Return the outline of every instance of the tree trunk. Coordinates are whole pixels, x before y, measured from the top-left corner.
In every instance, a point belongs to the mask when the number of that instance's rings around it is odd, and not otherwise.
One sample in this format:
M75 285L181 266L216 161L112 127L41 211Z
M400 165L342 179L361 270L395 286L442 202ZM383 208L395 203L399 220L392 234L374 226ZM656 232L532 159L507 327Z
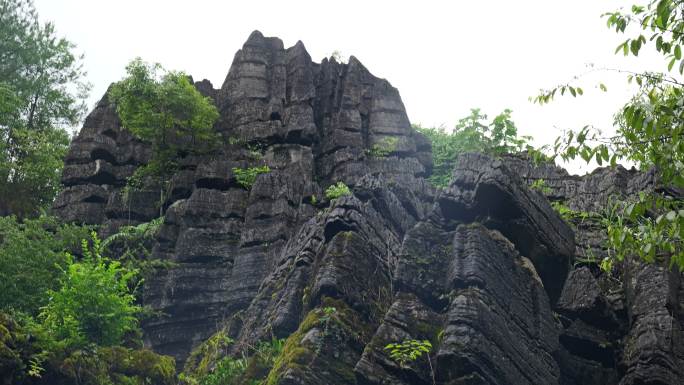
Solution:
M27 128L29 129L33 129L33 122L37 106L38 98L38 93L36 93L33 98L30 109L27 124Z

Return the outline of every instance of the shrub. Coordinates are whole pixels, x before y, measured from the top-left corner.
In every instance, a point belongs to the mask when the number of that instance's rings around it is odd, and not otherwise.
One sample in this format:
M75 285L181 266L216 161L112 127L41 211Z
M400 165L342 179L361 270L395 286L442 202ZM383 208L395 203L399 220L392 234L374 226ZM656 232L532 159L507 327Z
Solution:
M328 200L333 200L346 195L350 195L351 191L347 185L344 182L340 181L335 184L328 187L325 191L325 195Z
M438 187L446 187L450 180L453 169L460 154L471 152L476 152L492 154L501 154L526 150L533 151L528 143L532 138L528 136L518 136L516 124L511 120L511 111L507 109L495 117L491 122L487 122L487 115L481 113L479 109L472 109L470 116L460 119L453 131L447 131L444 127L434 128L425 128L414 125L413 127L428 138L432 145L433 169L432 174L429 179L432 184Z
M389 352L391 358L403 367L408 363L416 360L425 353L429 353L432 348L432 344L427 340L420 341L416 340L406 340L402 342L392 343L385 346L385 350Z
M9 314L0 312L0 383L5 384L20 384L25 380L27 372L27 363L30 359L30 356L35 353L33 348L30 343L30 335L20 323Z
M190 385L228 385L261 384L260 380L265 378L273 366L277 358L281 354L284 344L284 339L273 339L268 342L261 342L251 349L253 354L251 356L233 357L229 355L228 348L234 341L226 335L225 330L220 330L192 352L186 364L184 372L180 376L182 383Z
M136 278L137 271L124 269L119 262L110 260L101 255L101 245L94 232L92 249L88 247L87 241L83 240L83 250L84 258L78 262L69 253L60 280L60 289L48 291L49 301L39 314L43 329L54 339L69 349L83 347L91 343L106 346L121 344L127 333L137 331L138 325L137 317L142 310L140 306L135 304L134 289L129 288L129 283Z
M398 143L398 138L394 137L388 137L377 143L372 145L370 149L366 150L366 152L369 156L377 158L387 157L392 152L396 151Z
M18 220L15 216L0 217L0 309L7 310L12 309L34 315L38 313L40 307L46 304L47 297L44 293L49 289L55 289L59 286L60 266L64 267L66 263L65 250L76 249L81 239L86 238L89 230L87 227L61 224L53 217L44 216L34 219Z
M143 223L133 226L124 226L120 227L118 232L106 238L102 243L102 249L106 254L111 256L122 263L123 266L130 270L137 270L140 272L138 279L142 280L158 269L166 269L175 267L176 263L164 259L152 259L152 250L157 235L164 222L164 217L160 217L148 222Z
M268 166L263 166L261 167L237 168L233 168L232 171L238 183L241 186L246 189L250 189L254 183L258 174L267 173L271 171Z
M134 350L118 346L113 347L99 347L93 350L76 350L63 359L59 366L60 373L72 381L71 383L82 385L142 385L146 384L165 385L171 385L176 384L175 360L171 357L159 355L147 349Z
M534 181L530 184L530 188L538 191L543 194L547 195L552 193L553 190L547 185L545 180L543 179L538 179Z

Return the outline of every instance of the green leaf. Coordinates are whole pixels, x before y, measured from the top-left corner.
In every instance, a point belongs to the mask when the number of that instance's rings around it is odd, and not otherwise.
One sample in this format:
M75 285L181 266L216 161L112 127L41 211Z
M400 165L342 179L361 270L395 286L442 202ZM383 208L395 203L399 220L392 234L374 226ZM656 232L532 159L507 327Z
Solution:
M677 59L673 57L668 64L668 71L671 71Z
M592 157L592 155L588 149L587 147L582 147L580 151L580 155L583 160L588 163Z

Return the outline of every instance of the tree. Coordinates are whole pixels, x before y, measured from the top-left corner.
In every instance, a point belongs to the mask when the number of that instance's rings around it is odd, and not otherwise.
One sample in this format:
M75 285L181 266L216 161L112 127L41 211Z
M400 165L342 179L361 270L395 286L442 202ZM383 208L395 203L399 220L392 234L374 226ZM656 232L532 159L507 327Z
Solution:
M202 147L215 138L214 124L218 117L218 112L212 100L202 95L193 85L189 76L182 72L166 71L158 64L148 64L137 58L126 67L127 76L111 88L110 95L117 106L117 111L123 127L129 130L135 137L152 144L154 155L152 161L144 167L137 169L133 184L140 184L144 177L153 177L160 181L164 181L174 169L176 159L184 154L195 151L200 151Z
M0 0L0 193L4 198L0 204L0 215L14 214L24 216L34 214L51 203L60 187L59 179L61 174L62 160L68 148L69 138L66 128L76 125L85 112L85 101L90 86L82 80L85 75L81 66L81 58L73 54L74 45L64 38L57 38L52 23L40 23L31 0Z
M676 191L684 190L684 84L675 75L671 75L673 69L678 69L680 75L684 74L684 59L681 54L684 43L684 0L653 0L644 5L633 5L628 12L621 10L604 14L608 27L620 34L629 32L631 27L636 27L638 35L621 42L615 53L638 56L642 49L650 44L667 60L669 73L633 73L626 71L628 81L638 84L638 91L615 116L616 135L604 138L598 130L588 125L577 132L569 132L557 139L553 147L553 154L567 160L579 157L588 162L594 159L600 165L605 161L614 166L620 160L632 160L643 170L654 169L653 190L641 193L637 199L619 202L606 219L605 225L612 257L620 260L629 255L637 255L647 262L659 261L666 262L684 271L684 203ZM562 85L542 92L534 100L542 104L551 101L559 89L562 96L566 89L574 96L582 95L581 88ZM614 260L610 258L603 261L602 267L610 269Z
M451 174L459 155L468 152L478 152L492 154L502 154L532 149L528 142L533 138L526 136L518 137L517 128L511 118L511 110L506 109L494 118L491 122L487 122L487 115L481 113L479 109L471 109L470 115L460 119L453 131L447 132L444 127L434 128L424 128L414 124L414 128L426 136L432 143L433 170L429 180L438 187L446 187L451 179Z

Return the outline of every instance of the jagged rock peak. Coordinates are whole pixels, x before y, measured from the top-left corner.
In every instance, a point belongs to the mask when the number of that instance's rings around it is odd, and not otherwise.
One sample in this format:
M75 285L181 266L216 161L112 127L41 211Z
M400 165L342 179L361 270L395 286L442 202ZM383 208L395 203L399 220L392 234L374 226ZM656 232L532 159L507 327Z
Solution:
M375 77L354 56L345 64L326 59L314 64L301 41L285 50L281 40L254 31L235 57L224 83L218 91L207 81L194 83L200 91L214 99L221 115L216 127L223 140L214 152L180 156L165 199L160 203L160 186L150 184L124 194L126 179L152 156L150 147L121 128L114 106L105 95L88 117L66 156L62 180L65 187L54 204L54 212L65 220L99 225L102 237L115 232L120 226L150 221L163 211L164 222L153 242L152 258L172 262L145 280L142 302L163 315L143 322L145 345L160 353L173 355L181 368L192 350L221 329L236 341L229 354L239 355L265 339L289 338L268 382L285 385L456 384L658 385L682 383L684 363L684 274L630 260L613 273L602 272L588 256L605 257L605 236L594 216L567 224L550 205L549 200L567 203L570 209L597 212L614 196L633 197L652 187L652 175L609 168L578 178L551 164L537 165L522 156L461 155L448 188L436 190L425 181L432 168L431 142L412 129L398 91L388 81ZM391 359L384 348L389 343L414 339L432 341L431 362L422 358L407 366ZM271 171L258 175L250 189L238 184L234 169L267 165ZM324 196L325 188L342 180L353 193L331 201ZM549 191L543 194L528 187L537 179L548 183Z

